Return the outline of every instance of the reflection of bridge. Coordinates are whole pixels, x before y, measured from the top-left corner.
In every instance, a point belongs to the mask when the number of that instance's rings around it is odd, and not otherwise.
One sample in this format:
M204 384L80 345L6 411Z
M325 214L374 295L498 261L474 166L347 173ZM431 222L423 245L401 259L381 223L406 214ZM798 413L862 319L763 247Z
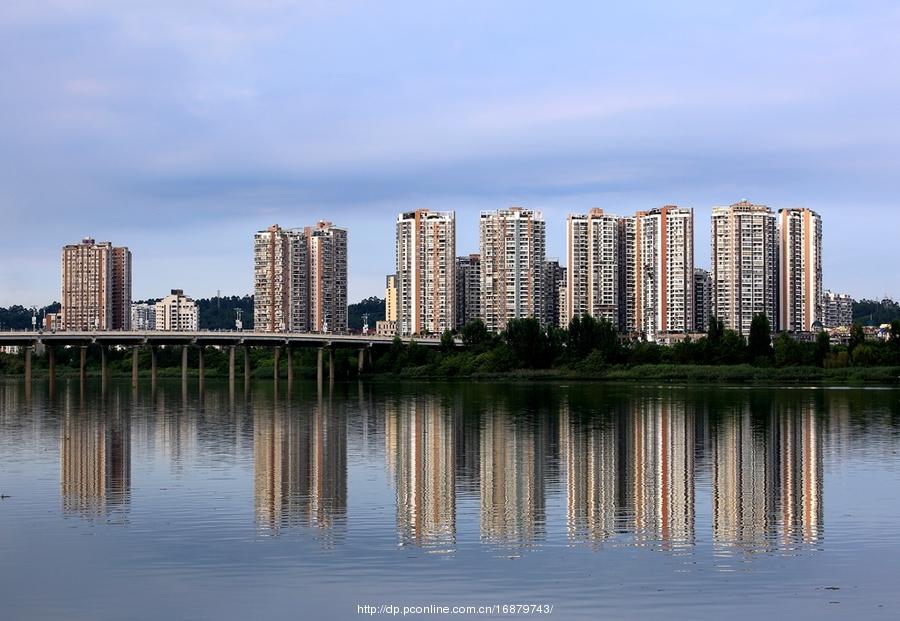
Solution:
M182 346L182 378L186 380L188 347L198 347L199 357L198 369L202 380L204 369L203 348L207 346L227 347L229 354L229 380L233 383L235 372L235 348L244 348L244 378L249 379L249 347L275 348L274 373L278 376L280 351L285 347L288 358L288 380L292 374L292 349L302 347L318 347L318 377L321 382L324 370L324 352L328 353L330 377L334 376L333 353L334 348L355 348L359 349L358 364L361 371L364 367L367 354L373 346L388 346L394 341L394 337L370 335L282 332L205 331L81 331L36 332L0 332L0 346L20 346L25 348L25 380L31 381L31 355L35 346L42 345L47 348L49 370L51 381L55 379L55 347L81 347L80 368L81 378L85 378L86 350L90 345L100 345L102 377L107 377L106 350L110 347L132 347L132 381L136 384L137 380L139 347L149 347L151 354L151 378L156 381L156 347L161 346ZM433 337L415 339L408 337L402 341L408 343L414 340L421 345L431 347L440 346L440 339Z

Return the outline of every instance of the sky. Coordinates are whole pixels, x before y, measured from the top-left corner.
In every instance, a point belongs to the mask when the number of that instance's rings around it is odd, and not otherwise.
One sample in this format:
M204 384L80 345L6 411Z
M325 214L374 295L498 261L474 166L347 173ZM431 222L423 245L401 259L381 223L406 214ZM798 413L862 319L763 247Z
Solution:
M809 207L823 216L825 287L858 297L900 296L900 4L892 1L692 2L372 2L249 0L142 1L86 0L4 0L0 9L0 222L5 230L0 250L0 304L44 305L58 298L60 247L89 235L133 250L133 298L160 297L176 287L195 297L252 293L252 234L272 224L300 228L325 218L349 230L349 300L383 294L384 275L392 271L396 213L419 208L456 211L458 255L478 251L478 212L517 205L542 211L547 222L547 256L565 257L565 215L596 207L622 215L667 204L694 208L696 265L708 268L710 209L745 198L774 208Z

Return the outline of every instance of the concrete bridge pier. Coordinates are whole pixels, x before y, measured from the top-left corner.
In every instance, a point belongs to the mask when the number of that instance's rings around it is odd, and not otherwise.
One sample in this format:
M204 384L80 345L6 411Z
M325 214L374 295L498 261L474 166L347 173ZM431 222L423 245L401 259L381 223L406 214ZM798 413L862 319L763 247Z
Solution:
M182 380L183 385L186 385L187 380L188 366L188 345L182 345L182 368L181 372Z
M365 366L365 360L366 352L368 348L360 348L358 351L358 373L363 373Z
M25 365L25 380L26 384L30 384L32 380L32 351L33 347L29 345L24 347Z
M139 353L139 346L132 346L132 388L135 389L138 387Z
M101 368L101 382L103 386L106 386L108 382L108 363L107 356L108 352L106 346L101 344L99 347L100 348Z
M151 389L154 390L156 389L157 381L157 350L156 346L150 345L151 363Z
M235 346L230 344L229 349L228 376L229 386L230 391L232 394L234 390L235 378Z
M198 384L202 387L204 381L205 369L204 351L204 347L202 345L198 347Z
M83 344L80 348L80 382L83 386L86 380L86 356L87 346Z
M329 383L333 384L335 379L334 356L334 349L331 347L328 348L329 366Z
M293 382L293 351L290 345L286 346L287 362L287 378L289 390L292 386Z
M244 365L244 385L245 393L250 391L250 387L251 372L250 351L249 346L245 346L243 349Z
M56 352L55 347L51 346L47 347L48 364L49 380L51 393L53 393L55 388L56 374Z
M323 382L323 348L319 347L317 350L317 383L320 387Z
M274 350L273 365L273 377L276 383L279 378L279 365L281 348L276 346Z

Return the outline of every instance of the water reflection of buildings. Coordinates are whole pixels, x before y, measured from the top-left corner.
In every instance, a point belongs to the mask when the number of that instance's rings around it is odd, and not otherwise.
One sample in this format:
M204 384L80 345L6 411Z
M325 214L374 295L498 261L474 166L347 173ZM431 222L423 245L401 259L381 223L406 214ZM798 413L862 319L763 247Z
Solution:
M455 442L452 410L446 412L437 398L411 398L388 404L385 421L385 440L388 471L395 481L396 493L397 527L401 541L430 546L453 544L456 538L455 453Z
M310 526L329 530L345 520L347 504L347 424L342 412L335 412L327 402L318 401L309 411L293 410L277 404L259 407L254 414L254 476L255 508L257 523L264 531L276 533L283 527Z
M594 420L575 420L565 405L560 419L562 451L566 465L566 515L567 533L570 539L599 543L619 532L631 532L637 541L657 541L665 545L691 542L694 537L695 512L694 425L693 415L680 406L657 400L639 401L633 409L612 413Z
M486 412L483 422L480 449L481 500L480 519L482 541L505 544L527 544L544 535L545 515L544 465L547 440L547 426L500 410Z
M792 409L775 413L770 410L759 416L746 409L724 416L713 435L713 537L717 543L727 547L736 546L749 552L769 549L776 544L775 537L780 532L784 544L796 541L811 543L818 539L822 521L822 467L818 423L810 405L803 405L799 411Z
M104 402L99 411L86 411L67 403L63 414L60 445L60 476L63 511L90 519L109 518L115 515L121 516L129 509L131 485L131 447L130 418L127 406L121 405L116 398L110 407Z

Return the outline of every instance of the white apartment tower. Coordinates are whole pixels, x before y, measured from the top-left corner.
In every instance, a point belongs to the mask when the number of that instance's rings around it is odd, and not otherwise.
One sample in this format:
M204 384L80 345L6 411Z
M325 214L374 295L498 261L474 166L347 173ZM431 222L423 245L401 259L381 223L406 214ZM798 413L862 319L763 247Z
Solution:
M481 296L481 316L488 330L499 332L504 330L510 319L536 317L540 314L542 297L541 284L541 267L545 258L545 223L540 212L516 207L482 212L480 218Z
M822 219L816 212L805 208L779 209L778 216L778 305L779 312L778 329L794 332L811 332L815 322L823 323L824 319L822 276Z
M399 214L396 226L396 251L397 333L402 336L430 334L440 334L455 327L455 212L431 212L428 208Z
M832 328L852 325L853 321L853 313L852 309L853 301L849 294L837 293L829 290L824 292L824 298L823 325L827 328Z
M598 319L605 319L618 326L620 321L619 312L620 297L619 286L619 220L617 216L607 214L601 209L591 209L588 214L570 215L567 220L567 252L568 262L566 284L566 312L569 319L575 316L590 315Z
M711 222L711 250L713 313L727 327L747 337L754 314L765 313L772 327L777 326L777 259L775 214L766 206L753 204L745 199L728 207L714 207Z
M61 305L59 324L60 330L129 330L131 322L131 251L126 247L115 247L109 242L96 243L94 239L86 238L79 243L64 246L61 254Z
M635 217L635 243L634 256L636 291L634 303L636 314L633 324L649 340L655 340L660 333L682 333L692 331L694 326L694 294L693 209L668 205L663 207L644 212L638 212Z
M256 233L254 240L254 322L256 330L267 332L345 332L347 328L347 231L336 227L329 222L321 221L315 226L302 229L282 229L277 224Z

